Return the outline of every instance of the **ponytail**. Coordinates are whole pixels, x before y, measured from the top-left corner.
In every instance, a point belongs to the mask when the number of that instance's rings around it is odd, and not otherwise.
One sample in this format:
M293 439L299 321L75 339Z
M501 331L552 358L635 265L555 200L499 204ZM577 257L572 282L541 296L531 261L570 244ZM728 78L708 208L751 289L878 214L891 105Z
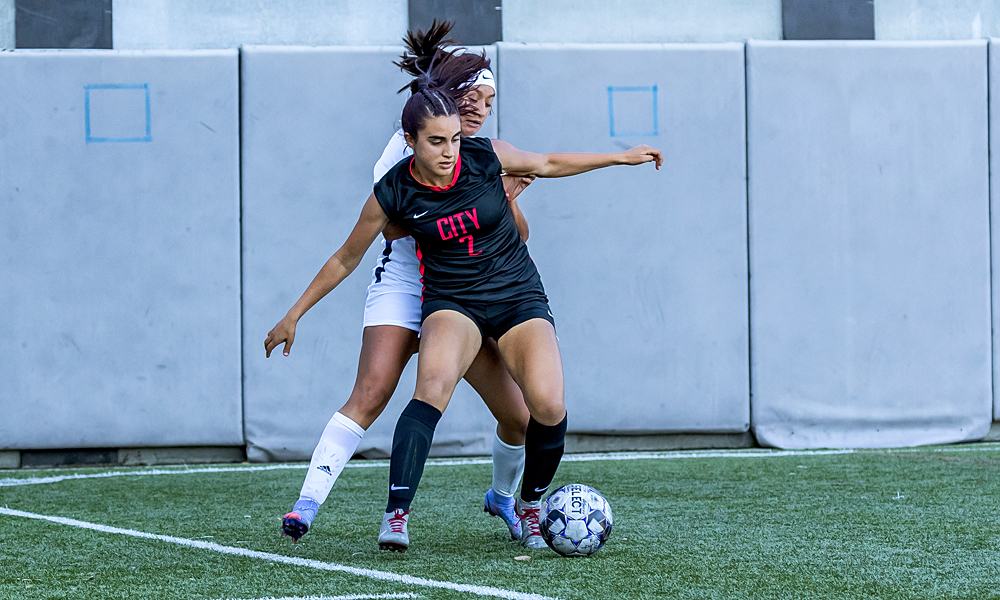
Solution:
M418 77L428 71L435 60L440 60L446 52L444 48L450 45L454 45L455 41L446 37L454 26L454 22L433 20L427 31L408 31L403 39L405 49L399 60L393 63L406 73L414 77Z
M490 63L484 52L480 55L469 53L458 54L454 52L444 52L431 60L426 71L417 76L411 83L400 90L410 89L411 95L404 107L401 120L403 131L415 139L427 118L443 116L460 115L470 107L464 101L464 96L480 71L489 67Z

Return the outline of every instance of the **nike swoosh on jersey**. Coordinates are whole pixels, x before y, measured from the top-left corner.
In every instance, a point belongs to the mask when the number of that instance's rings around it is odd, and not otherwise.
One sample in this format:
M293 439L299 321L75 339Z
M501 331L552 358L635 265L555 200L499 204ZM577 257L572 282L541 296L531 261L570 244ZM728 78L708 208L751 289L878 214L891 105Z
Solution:
M423 211L425 212L418 214L416 214L412 217L415 219L419 218L425 215L429 212L429 210L427 211Z
M390 490L392 491L403 490L408 490L410 486L396 486L395 484L391 484L390 486Z

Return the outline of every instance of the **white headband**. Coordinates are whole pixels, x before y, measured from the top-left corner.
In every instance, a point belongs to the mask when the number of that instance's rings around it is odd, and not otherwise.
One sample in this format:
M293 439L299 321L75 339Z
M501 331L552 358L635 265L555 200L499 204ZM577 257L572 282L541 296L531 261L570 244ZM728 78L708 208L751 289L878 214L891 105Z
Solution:
M471 86L485 85L491 87L496 93L496 85L493 73L488 69L482 69L477 75Z

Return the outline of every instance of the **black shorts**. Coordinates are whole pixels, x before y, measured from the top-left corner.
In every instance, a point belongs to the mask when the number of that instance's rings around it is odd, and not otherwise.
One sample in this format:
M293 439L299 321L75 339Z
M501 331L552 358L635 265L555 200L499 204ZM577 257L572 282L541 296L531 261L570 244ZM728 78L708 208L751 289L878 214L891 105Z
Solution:
M469 317L478 327L483 337L491 337L497 340L515 326L534 318L543 318L555 326L554 318L544 295L523 298L487 302L459 301L443 298L435 298L425 299L422 305L421 323L432 313L442 310L454 310Z

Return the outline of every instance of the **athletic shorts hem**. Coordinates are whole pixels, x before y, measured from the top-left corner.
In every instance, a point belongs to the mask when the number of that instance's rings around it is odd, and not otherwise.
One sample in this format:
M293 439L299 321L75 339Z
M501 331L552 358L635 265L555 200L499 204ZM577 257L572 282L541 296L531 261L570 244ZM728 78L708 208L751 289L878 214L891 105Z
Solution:
M439 298L435 299L425 299L422 306L422 321L435 312L443 310L453 310L468 317L475 323L483 337L491 337L497 341L514 327L535 318L544 319L555 327L555 321L545 297L540 297L483 303L460 303L450 299Z
M403 292L386 292L379 294L369 294L366 300L363 322L364 327L384 325L394 325L415 331L419 333L422 314L420 297Z
M407 329L415 332L419 334L421 329L419 324L413 324L412 322L394 321L377 321L369 322L365 321L362 328L382 326L395 326Z
M468 310L460 304L447 300L434 300L429 302L430 306L423 311L423 315L421 321L421 327L424 320L432 314L442 311L449 310L460 313L470 319L476 325L480 332L481 336L487 337L482 323Z

